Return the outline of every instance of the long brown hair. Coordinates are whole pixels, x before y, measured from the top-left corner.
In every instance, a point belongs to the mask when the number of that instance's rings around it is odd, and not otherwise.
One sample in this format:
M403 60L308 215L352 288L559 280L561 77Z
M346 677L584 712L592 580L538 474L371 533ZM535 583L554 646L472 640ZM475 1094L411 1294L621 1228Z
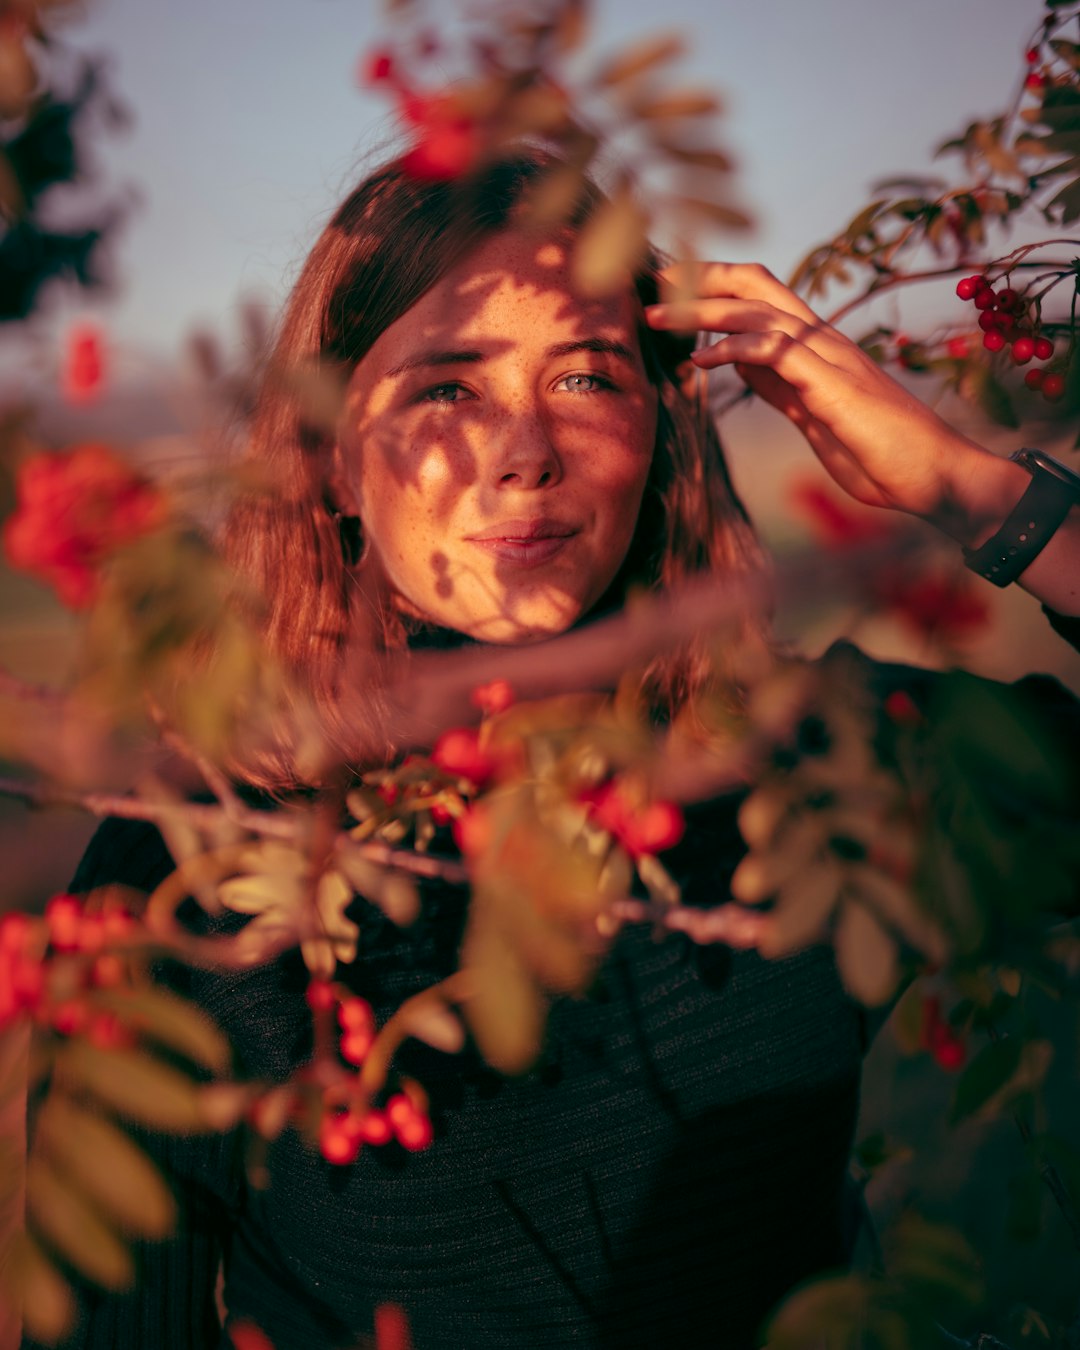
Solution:
M555 161L546 152L528 146L453 182L417 181L394 159L360 182L336 211L305 263L288 303L252 420L249 454L271 477L275 491L246 499L232 512L226 532L226 553L264 598L262 621L270 649L307 683L316 700L332 715L344 651L360 639L384 650L405 643L401 618L384 606L375 608L353 572L359 546L358 522L344 518L334 488L335 440L332 417L313 416L312 381L342 387L378 337L479 244L516 221L531 187ZM659 394L655 451L635 536L608 600L617 602L629 587L668 588L702 572L742 570L760 559L755 535L730 479L714 423L683 394L675 371L692 350L692 341L641 327L640 338L646 369ZM684 651L658 661L646 676L653 704L664 718L677 713L705 676L702 657ZM657 300L660 259L651 248L634 281L642 305ZM578 229L604 198L596 185L587 182L569 228ZM246 774L268 788L296 781L281 758L275 766Z

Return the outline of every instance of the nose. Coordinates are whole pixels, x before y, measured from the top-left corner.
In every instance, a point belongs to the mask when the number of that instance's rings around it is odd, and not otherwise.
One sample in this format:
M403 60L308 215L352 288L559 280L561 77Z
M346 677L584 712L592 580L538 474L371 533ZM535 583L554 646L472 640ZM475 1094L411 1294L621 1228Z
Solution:
M500 487L530 490L554 486L563 476L562 463L543 419L535 410L509 415L499 438L499 443L491 468L493 484Z

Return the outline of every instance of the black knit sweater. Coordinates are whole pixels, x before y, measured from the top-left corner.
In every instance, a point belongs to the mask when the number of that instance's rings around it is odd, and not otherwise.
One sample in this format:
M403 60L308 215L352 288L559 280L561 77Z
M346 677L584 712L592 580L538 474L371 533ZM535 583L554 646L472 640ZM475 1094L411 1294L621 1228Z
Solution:
M353 1167L330 1166L288 1129L271 1148L267 1189L246 1185L236 1136L150 1140L150 1146L174 1180L186 1213L177 1239L141 1248L142 1278L130 1296L86 1294L86 1316L71 1345L83 1350L202 1350L230 1344L217 1322L213 1287L223 1259L228 1316L256 1320L280 1350L350 1347L372 1332L374 1306L390 1300L406 1308L417 1350L541 1350L574 1345L610 1350L673 1345L747 1350L762 1343L762 1319L793 1284L848 1261L853 1229L847 1168L859 1102L859 1073L872 1024L841 988L830 947L818 946L777 962L720 947L697 949L678 936L656 943L645 928L622 931L590 997L556 1001L542 1064L519 1079L501 1080L469 1053L451 1058L414 1045L411 1068L430 1090L436 1142L426 1153L366 1147ZM282 1079L310 1054L310 1014L302 997L307 975L295 953L269 967L227 975L188 972L189 992L228 1032L246 1074ZM421 920L406 932L357 899L363 943L343 977L373 1003L380 1021L407 996L452 970L464 915L463 894L442 884L425 887ZM734 823L735 798L691 809L685 840L666 857L690 904L721 901L742 848ZM154 828L111 820L97 833L74 881L76 891L114 880L149 891L172 865Z

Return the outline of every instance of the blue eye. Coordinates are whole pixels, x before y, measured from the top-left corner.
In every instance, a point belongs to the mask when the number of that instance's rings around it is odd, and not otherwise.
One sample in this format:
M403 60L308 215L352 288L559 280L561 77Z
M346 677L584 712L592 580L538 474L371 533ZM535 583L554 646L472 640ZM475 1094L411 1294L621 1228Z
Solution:
M578 394L588 394L613 387L610 381L596 374L579 372L561 377L557 383L556 387L562 386L567 392Z

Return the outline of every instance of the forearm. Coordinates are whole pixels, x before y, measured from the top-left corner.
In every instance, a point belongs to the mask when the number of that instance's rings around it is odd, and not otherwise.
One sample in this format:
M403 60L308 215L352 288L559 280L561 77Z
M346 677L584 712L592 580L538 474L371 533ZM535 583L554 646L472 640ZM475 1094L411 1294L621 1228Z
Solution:
M939 509L926 518L968 549L979 547L997 531L1031 482L1031 475L1021 465L983 449L964 438L951 462L946 489ZM1052 537L1017 580L1022 587L1059 614L1080 616L1080 507L1074 506Z

